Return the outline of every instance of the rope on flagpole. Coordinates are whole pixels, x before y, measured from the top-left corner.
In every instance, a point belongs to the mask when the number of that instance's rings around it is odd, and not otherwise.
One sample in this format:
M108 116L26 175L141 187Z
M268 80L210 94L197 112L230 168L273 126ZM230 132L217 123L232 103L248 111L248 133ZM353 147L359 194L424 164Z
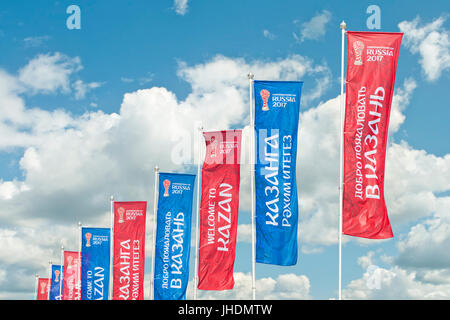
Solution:
M339 193L339 228L338 232L339 252L338 290L338 296L339 300L342 300L342 226L343 212L342 214L343 206L343 142L344 136L343 137L344 110L345 108L344 97L344 44L346 24L343 20L340 25L342 35L341 46L341 86L340 113L340 170Z
M255 149L255 129L253 111L253 80L254 76L251 72L248 74L249 84L249 95L250 117L250 161L251 193L251 222L252 262L252 296L253 300L256 300L256 290L255 267L255 260L256 262L255 253L255 196L254 192L255 184L255 159L254 155Z
M197 300L197 294L198 272L198 262L199 240L199 221L200 199L200 194L201 166L201 162L202 150L201 146L202 142L202 135L203 127L201 124L198 128L198 155L197 178L197 191L196 214L196 225L195 244L194 273L193 290L194 300Z
M110 219L111 223L110 228L110 267L109 288L109 300L113 300L113 269L114 239L114 209L113 211L114 203L114 197L112 194L110 197Z
M155 261L156 239L156 221L157 217L158 197L159 175L159 167L155 166L154 195L154 201L153 222L152 249L151 276L150 295L150 299L154 301L154 265Z

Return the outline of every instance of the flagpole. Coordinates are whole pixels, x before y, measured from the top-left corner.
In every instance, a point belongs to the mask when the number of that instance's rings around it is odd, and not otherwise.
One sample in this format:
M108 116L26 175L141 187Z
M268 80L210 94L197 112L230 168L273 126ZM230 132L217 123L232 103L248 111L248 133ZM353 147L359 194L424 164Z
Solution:
M49 264L50 269L49 271L48 290L47 299L50 300L51 282L52 284L51 278L52 280L52 262L50 259Z
M64 247L65 246L61 245L60 266L60 299L62 302L63 298L63 294L62 290L63 282L63 273L64 255Z
M78 285L79 295L78 300L81 300L81 269L82 271L81 264L81 259L82 241L82 226L81 222L78 222L79 232L79 244L78 261L79 265L78 276Z
M110 267L109 288L109 300L113 300L113 269L114 239L114 213L113 209L114 205L114 197L112 194L110 197L110 223L111 221L110 228Z
M255 131L253 111L253 81L254 75L251 73L248 74L249 84L249 94L250 116L250 161L251 193L251 227L252 263L252 296L253 300L256 300L256 290L255 267L256 260L255 255L255 208L254 189L255 171L254 167L255 163L254 154L255 150L254 139Z
M158 196L159 174L159 167L155 166L154 195L154 202L153 223L153 237L151 268L151 276L150 295L150 299L154 301L154 265L155 261L156 241L156 222L157 218Z
M200 199L200 190L201 184L200 186L201 174L201 160L202 152L201 154L202 135L203 127L201 124L198 128L198 155L197 178L197 191L196 214L196 225L195 242L194 273L193 291L194 295L194 300L197 300L197 294L198 272L198 263L199 241L199 221Z
M34 299L37 300L37 295L38 285L39 275L37 274L35 274L35 288Z
M344 44L346 28L346 24L343 20L340 25L342 37L341 42L341 83L340 116L340 170L339 193L339 229L338 233L339 251L339 280L338 287L339 285L338 294L339 300L342 300L342 238L343 200L343 141L344 137L343 133L344 113L345 106L344 99L344 48L345 44Z

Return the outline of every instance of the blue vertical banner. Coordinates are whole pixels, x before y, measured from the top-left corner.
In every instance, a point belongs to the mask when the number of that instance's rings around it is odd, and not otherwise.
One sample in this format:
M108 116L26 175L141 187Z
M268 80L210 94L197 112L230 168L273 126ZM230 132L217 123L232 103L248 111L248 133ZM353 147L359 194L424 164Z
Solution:
M81 300L108 300L110 268L110 228L84 228L83 226L82 231L81 269Z
M297 264L298 248L297 240L298 220L298 205L296 175L296 159L300 102L302 82L294 81L254 81L255 121L255 150L256 224L256 262L277 265L288 266Z
M154 300L186 300L186 292L189 276L189 264L191 233L191 223L195 175L186 174L164 173L159 173L159 189L157 213L156 242L155 247Z
M60 289L61 289L60 285L62 280L62 275L63 273L61 271L62 269L60 265L52 265L51 276L50 298L50 300L62 300L62 295Z

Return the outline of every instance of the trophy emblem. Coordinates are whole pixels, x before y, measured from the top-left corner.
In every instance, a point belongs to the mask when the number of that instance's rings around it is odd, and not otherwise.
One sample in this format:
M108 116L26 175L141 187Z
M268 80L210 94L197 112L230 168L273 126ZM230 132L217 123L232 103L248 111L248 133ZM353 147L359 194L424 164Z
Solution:
M41 294L45 294L45 290L47 285L45 282L42 282L41 285Z
M364 44L360 41L356 41L353 43L353 47L355 55L355 60L354 65L361 65L363 64L362 57L362 53L364 48Z
M162 196L167 197L169 196L169 192L168 191L171 183L170 180L164 180L163 182L164 190L165 188L164 195Z
M55 270L55 282L59 282L59 278L60 272L59 270Z
M68 256L67 259L67 270L71 269L72 267L73 258L72 256Z
M216 142L215 137L211 137L211 141L210 146L211 150L210 157L213 158L217 157L217 140Z
M125 214L125 209L123 207L119 207L118 211L119 217L119 221L117 222L122 223L124 222L123 218L124 212Z
M90 247L91 246L90 242L92 235L91 233L87 233L85 234L86 242L86 247Z
M269 109L268 104L268 100L270 96L270 92L268 90L264 89L260 91L260 94L263 100L263 105L262 110L264 111L268 111Z

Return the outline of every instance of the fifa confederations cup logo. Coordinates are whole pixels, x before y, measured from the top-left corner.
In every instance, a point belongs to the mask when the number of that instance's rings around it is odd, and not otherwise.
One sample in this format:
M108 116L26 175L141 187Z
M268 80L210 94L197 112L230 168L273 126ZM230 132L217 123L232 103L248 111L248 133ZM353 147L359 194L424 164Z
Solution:
M72 256L68 256L67 259L67 265L68 265L67 269L71 269L72 267L73 258Z
M60 272L59 270L55 270L55 282L59 282L59 278Z
M47 285L45 282L42 282L41 285L41 294L45 294L45 290Z
M353 43L353 47L355 55L355 60L354 65L361 65L363 64L362 57L362 53L364 48L364 44L360 41L356 41Z
M211 149L210 157L212 158L216 158L217 156L217 142L215 138L216 137L211 137L210 147Z
M164 195L162 196L167 197L169 196L169 192L168 191L171 183L170 180L164 180L163 182L164 190L165 188Z
M86 242L86 247L90 247L91 246L90 242L92 235L91 233L87 233L85 234Z
M260 91L260 94L263 100L263 105L262 110L264 111L268 111L269 109L268 104L268 100L270 96L270 92L268 90L264 89Z
M124 212L125 214L125 209L123 207L119 207L118 211L119 217L119 221L117 222L122 223L124 222L123 218Z

